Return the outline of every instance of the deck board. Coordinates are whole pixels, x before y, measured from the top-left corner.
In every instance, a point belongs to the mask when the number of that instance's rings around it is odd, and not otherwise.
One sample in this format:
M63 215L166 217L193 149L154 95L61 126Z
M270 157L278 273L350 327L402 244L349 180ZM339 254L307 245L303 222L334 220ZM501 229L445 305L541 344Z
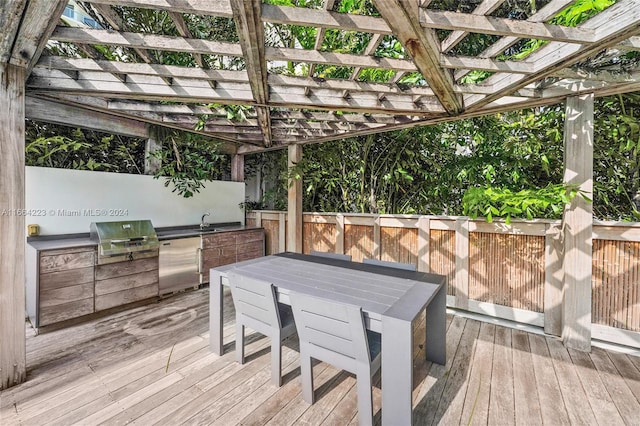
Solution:
M536 380L534 372L530 367L532 362L528 337L524 331L518 330L512 330L513 364L514 397L515 417L515 421L516 425L533 425L542 424L542 418L536 384Z
M323 363L313 365L316 403L311 406L302 400L296 337L288 339L283 350L283 387L277 388L270 383L270 341L257 333L247 333L246 364L235 363L232 299L226 294L224 342L228 352L221 357L211 353L208 347L208 289L201 289L60 330L38 335L28 330L27 346L28 382L0 393L0 422L3 426L120 424L149 425L183 424L246 425L335 425L358 424L355 376ZM424 316L414 329L414 416L417 424L632 424L640 418L640 360L631 356L595 348L591 354L568 350L556 339L449 314L447 321L447 366L424 361ZM374 377L374 423L379 425L381 414L379 374Z

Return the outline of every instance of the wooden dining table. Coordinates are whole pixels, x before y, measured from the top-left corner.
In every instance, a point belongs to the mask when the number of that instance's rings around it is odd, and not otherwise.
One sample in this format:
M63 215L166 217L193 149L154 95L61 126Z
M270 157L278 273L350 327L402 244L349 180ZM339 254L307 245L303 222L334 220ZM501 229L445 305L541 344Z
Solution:
M446 277L438 275L295 253L281 253L210 269L210 348L215 354L223 355L223 286L228 285L226 273L231 270L242 275L270 282L276 287L278 300L282 303L290 304L288 294L292 292L298 292L362 307L366 328L382 334L382 424L387 425L412 425L412 413L414 323L426 309L425 355L427 360L444 365L446 361Z

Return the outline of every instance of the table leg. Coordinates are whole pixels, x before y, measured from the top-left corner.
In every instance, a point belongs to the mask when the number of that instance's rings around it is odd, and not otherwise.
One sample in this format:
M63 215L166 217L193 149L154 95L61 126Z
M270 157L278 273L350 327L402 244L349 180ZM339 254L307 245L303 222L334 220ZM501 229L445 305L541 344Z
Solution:
M446 365L446 286L443 285L429 304L426 309L426 330L425 351L427 360L443 365Z
M223 342L223 288L220 273L212 269L210 272L210 311L209 315L210 319L210 350L217 355L223 355L224 351Z
M413 346L413 331L412 322L383 316L382 321L382 360L381 364L382 374L382 425L404 426L412 424L412 416L413 362L412 358Z

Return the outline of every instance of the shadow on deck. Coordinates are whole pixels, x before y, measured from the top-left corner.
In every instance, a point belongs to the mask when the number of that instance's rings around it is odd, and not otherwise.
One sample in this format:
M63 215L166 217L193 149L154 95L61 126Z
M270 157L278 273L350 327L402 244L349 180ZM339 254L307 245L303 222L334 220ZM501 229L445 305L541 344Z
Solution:
M105 424L159 424L280 425L291 424L330 425L357 424L355 377L324 363L314 364L316 403L311 407L303 401L300 392L297 338L289 339L283 351L283 387L277 388L270 384L270 351L268 339L254 333L247 338L247 362L241 366L234 361L233 309L226 309L225 356L212 355L208 347L208 289L201 289L83 324L36 336L28 330L27 349L28 382L0 393L0 418L2 425ZM447 316L447 366L424 362L422 342L416 339L414 374L414 417L416 424L637 424L640 417L640 358L596 348L589 354L566 349L557 339L456 316ZM378 375L374 389L375 421L380 422L380 384ZM416 326L417 335L424 332L423 322ZM233 307L228 292L224 303Z

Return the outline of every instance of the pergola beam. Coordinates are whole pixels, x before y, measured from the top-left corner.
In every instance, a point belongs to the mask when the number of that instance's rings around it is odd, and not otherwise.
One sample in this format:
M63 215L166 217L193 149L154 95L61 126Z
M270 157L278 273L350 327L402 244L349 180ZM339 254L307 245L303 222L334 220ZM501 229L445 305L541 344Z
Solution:
M57 97L52 97L45 94L36 96L38 98L61 104L63 108L67 105L80 107L92 111L101 112L118 117L138 120L150 124L184 131L209 137L214 136L201 131L194 130L193 126L187 127L171 124L173 123L164 123L158 120L140 115L129 114L116 110L110 110L107 108L108 102L104 99L88 97L61 94L57 94ZM223 142L220 148L223 153L232 154L237 152L237 145L236 140L230 138L218 137Z
M81 72L77 79L71 78L62 71L36 68L28 82L29 89L35 92L48 93L58 93L140 100L169 100L178 102L240 104L254 105L253 94L248 83L219 83L214 90L204 80L182 79L174 79L169 86L158 77L137 75L129 77L125 84L106 72ZM381 100L373 93L354 93L346 99L342 95L342 91L330 89L318 89L308 96L304 92L304 88L288 87L271 94L270 104L274 106L368 112L378 112L387 111L396 114L412 114L419 115L444 113L440 104L432 97L423 96L417 103L413 95L390 94Z
M0 33L0 64L7 63L12 54L12 47L20 25L22 15L27 3L27 0L5 0L2 7L0 9L0 27L2 30Z
M548 40L582 44L589 44L595 42L595 32L587 28L570 27L510 19L500 18L464 13L451 12L422 9L420 16L421 25L425 28L432 28L508 36L523 38Z
M232 18L233 14L229 0L182 0L178 1L156 0L83 0L85 3L109 5L113 5L170 11L181 13L216 16Z
M548 4L528 18L528 22L544 22L551 18L576 0L551 0ZM507 36L502 38L482 52L478 57L483 58L492 58L500 54L513 45L520 39L514 36ZM457 80L465 76L470 71L467 69L465 70L458 70L455 74L455 79Z
M374 3L394 33L405 49L411 56L417 68L424 77L448 113L458 115L463 109L462 99L453 91L453 80L451 74L440 65L440 44L433 30L425 30L419 26L418 7L417 3L397 0L375 0Z
M269 98L269 88L267 82L267 70L265 58L265 42L263 25L260 18L262 4L260 0L231 0L231 4L238 34L246 63L247 72L251 89L256 105L254 106L257 114L259 124L262 130L265 146L270 146L272 142L268 102Z
M26 69L26 75L28 76L31 70L38 60L65 7L67 2L63 0L30 0L28 3L21 20L19 30L16 36L11 55L10 62L15 65Z
M111 133L120 134L126 136L148 138L148 130L146 124L138 120L124 118L101 112L93 111L81 107L62 104L48 100L27 96L25 102L26 118L68 126L76 126Z
M114 30L117 31L124 32L126 29L119 15L114 12L109 5L95 4L93 6ZM145 63L153 63L155 62L151 56L146 50L141 47L136 46L131 47Z
M601 50L621 42L640 30L640 9L634 0L622 0L585 22L581 27L595 31L595 43L588 45L580 45L561 42L550 42L530 55L530 61L536 64L537 73L529 75L496 74L488 78L486 82L494 85L495 89L494 93L476 100L466 106L475 110L534 82L572 65L577 62L597 53Z
M93 29L58 27L51 36L53 40L82 44L105 44L118 46L181 52L238 57L242 56L242 48L237 44L224 42L149 34L145 34L122 32L111 32ZM363 55L277 47L267 47L264 52L265 60L274 61L287 61L364 68L389 69L399 72L414 72L419 70L412 60L375 57ZM438 55L436 59L440 68L458 68L477 69L489 71L521 73L527 74L536 71L529 61L498 61L494 59L457 56Z

